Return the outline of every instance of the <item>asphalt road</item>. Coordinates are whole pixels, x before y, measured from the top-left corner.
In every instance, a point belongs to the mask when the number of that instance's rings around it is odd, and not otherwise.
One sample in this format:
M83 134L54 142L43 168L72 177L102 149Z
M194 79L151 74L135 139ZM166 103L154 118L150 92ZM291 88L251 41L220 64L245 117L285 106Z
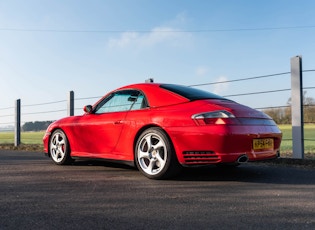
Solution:
M0 150L0 229L150 229L300 229L315 229L315 169L290 166L259 164L248 164L232 169L209 167L198 169L186 169L177 177L170 180L159 181L147 179L136 170L129 167L101 162L78 162L69 166L58 166L53 164L51 160L40 153L6 151Z

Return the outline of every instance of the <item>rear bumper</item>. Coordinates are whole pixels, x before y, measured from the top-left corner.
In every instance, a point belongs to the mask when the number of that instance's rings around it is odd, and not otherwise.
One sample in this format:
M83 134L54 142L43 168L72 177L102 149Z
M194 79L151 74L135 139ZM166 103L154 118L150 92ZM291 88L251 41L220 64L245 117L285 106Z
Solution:
M181 163L181 164L186 166L193 165L207 165L211 164L232 163L243 163L250 162L259 161L278 158L280 154L278 150L274 151L269 151L257 153L244 152L234 153L208 153L205 151L196 152L198 151L191 152L193 151L184 152L183 155L184 160L179 162Z
M173 129L169 131L176 153L179 163L183 165L202 165L237 162L241 156L245 156L250 161L258 161L276 158L279 154L282 135L277 126L223 126L207 127L202 127L192 127L188 130L186 126L185 130L181 128ZM274 145L272 149L254 150L253 147L253 139L259 138L272 138L274 141Z

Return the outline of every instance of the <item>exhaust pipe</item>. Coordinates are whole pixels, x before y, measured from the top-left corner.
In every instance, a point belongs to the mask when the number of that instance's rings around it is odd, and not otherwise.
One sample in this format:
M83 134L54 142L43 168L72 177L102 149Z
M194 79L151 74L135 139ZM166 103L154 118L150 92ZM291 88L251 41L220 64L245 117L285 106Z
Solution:
M248 162L248 156L247 155L243 155L241 156L237 159L237 163L244 163Z

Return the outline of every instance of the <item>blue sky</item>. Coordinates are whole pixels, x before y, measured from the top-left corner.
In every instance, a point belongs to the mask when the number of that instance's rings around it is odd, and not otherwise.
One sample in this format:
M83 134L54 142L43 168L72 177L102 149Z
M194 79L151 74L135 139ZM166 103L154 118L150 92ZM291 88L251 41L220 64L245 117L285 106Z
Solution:
M164 0L91 0L87 1L75 0L0 0L0 109L14 106L15 100L20 98L23 106L67 99L67 92L73 89L76 98L82 98L100 96L120 86L143 81L148 78L153 78L157 82L176 83L186 85L192 85L286 72L290 72L290 58L296 55L303 55L303 69L315 69L315 1L309 0L292 1L288 0L267 0L263 1L241 0L201 0L197 1L179 0L168 1ZM200 88L225 96L250 92L283 89L290 88L290 75L281 76L243 82L204 86ZM290 92L237 97L229 98L256 108L271 106L286 105ZM45 107L22 108L24 113L64 108L67 104L52 104ZM36 120L57 119L66 113L36 114L24 120ZM314 73L305 74L304 86L315 86ZM1 117L1 113L10 115L12 111L0 110L0 123L12 117ZM80 109L84 104L96 101L97 100L77 101L75 107ZM307 95L315 98L315 90L308 90ZM76 110L77 115L82 112Z

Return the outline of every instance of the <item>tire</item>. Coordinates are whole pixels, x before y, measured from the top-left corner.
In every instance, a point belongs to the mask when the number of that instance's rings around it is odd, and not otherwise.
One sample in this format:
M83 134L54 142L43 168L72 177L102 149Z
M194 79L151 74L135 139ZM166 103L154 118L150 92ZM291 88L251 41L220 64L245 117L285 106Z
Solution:
M58 129L59 130L54 131L50 139L49 148L49 153L54 163L58 165L65 165L71 163L72 161L70 154L70 148L68 140L65 134L62 130Z
M176 157L171 141L165 133L161 128L154 127L146 130L140 135L137 141L135 152L135 158L136 164L139 170L147 177L151 179L164 179L173 176L178 173L181 167Z

